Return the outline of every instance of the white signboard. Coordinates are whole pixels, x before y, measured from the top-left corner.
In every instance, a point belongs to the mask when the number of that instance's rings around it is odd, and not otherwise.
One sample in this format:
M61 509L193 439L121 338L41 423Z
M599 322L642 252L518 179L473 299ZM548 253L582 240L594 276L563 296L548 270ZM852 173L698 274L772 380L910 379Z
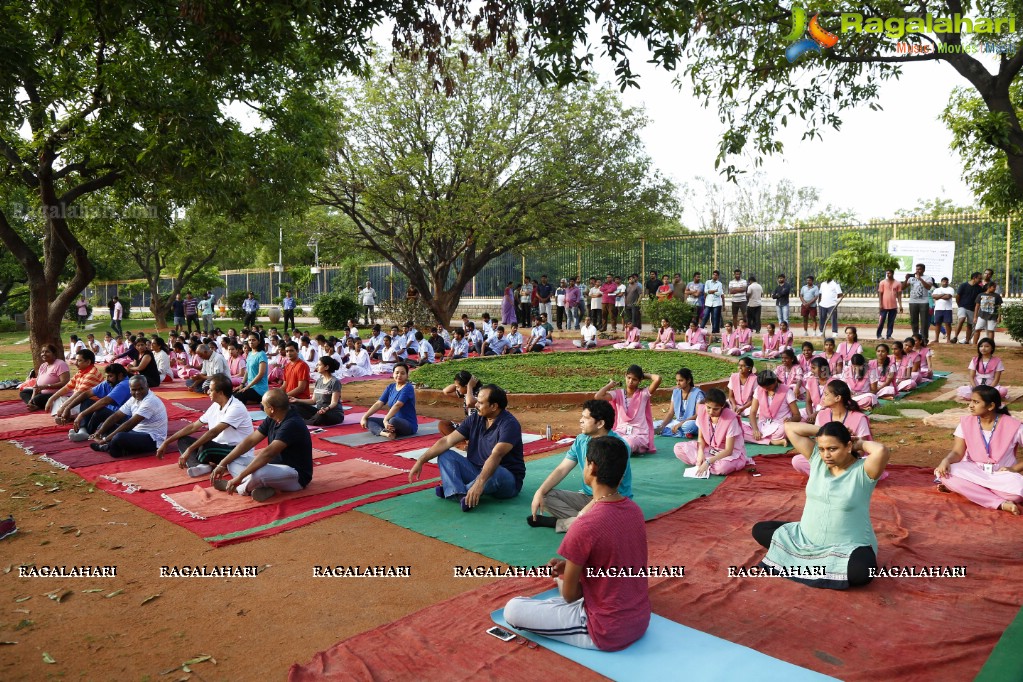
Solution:
M903 281L906 275L915 273L915 264L922 264L926 266L925 274L933 278L936 283L943 277L948 277L952 281L956 242L952 241L900 240L889 240L888 245L888 253L897 258L899 262L894 276L898 281Z

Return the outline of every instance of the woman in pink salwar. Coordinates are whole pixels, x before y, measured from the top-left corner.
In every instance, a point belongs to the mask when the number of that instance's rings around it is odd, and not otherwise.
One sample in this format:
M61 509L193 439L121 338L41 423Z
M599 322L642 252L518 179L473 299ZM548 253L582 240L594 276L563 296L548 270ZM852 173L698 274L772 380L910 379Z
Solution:
M742 427L739 417L726 406L726 398L724 392L719 389L711 389L706 392L705 403L697 406L696 419L698 427L698 436L696 440L677 443L674 447L674 455L689 466L696 466L699 474L708 471L714 475L727 475L744 469L751 461L747 458L742 433Z
M854 354L843 371L843 380L848 386L851 392L852 398L861 409L866 410L873 408L879 402L876 394L878 389L876 371L869 368L865 358L862 354Z
M706 351L707 347L706 336L704 330L700 328L695 320L690 323L690 326L685 335L686 341L675 345L678 350L687 350Z
M925 350L916 348L916 340L912 337L907 337L904 341L904 351L912 368L910 377L918 386L925 381L922 370L922 351Z
M915 350L918 354L920 365L920 374L923 379L928 380L933 379L933 372L930 366L930 360L933 355L933 351L927 344L920 334L914 334L912 337L915 343Z
M794 350L794 335L790 330L787 322L783 321L779 323L779 351L782 352L790 349Z
M804 373L797 361L794 352L790 349L786 349L781 354L782 363L774 369L775 374L782 386L792 390L797 399L800 399L803 393L803 383Z
M809 377L811 374L811 363L815 355L815 350L812 342L806 341L801 344L801 352L797 359L805 377Z
M743 424L744 441L749 442L776 445L783 445L787 442L784 427L786 421L800 421L800 416L795 397L791 391L782 386L772 370L763 370L757 374L757 386L749 413L749 424Z
M191 355L191 362L183 343L177 342L174 347L174 352L171 357L171 364L176 373L177 377L183 380L192 378L198 374L203 360L196 354ZM198 360L198 364L194 364L194 360Z
M639 340L640 330L632 325L632 321L625 321L625 337L623 342L613 344L613 348L618 349L639 349L642 347Z
M837 353L835 342L833 338L829 338L824 340L823 351L818 357L823 357L829 364L831 375L836 376L840 375L842 370L843 365L842 356Z
M753 360L747 357L739 360L738 371L730 376L727 386L728 390L728 399L732 410L741 417L746 415L753 399L753 394L757 386Z
M903 343L895 340L892 345L891 371L893 379L889 384L878 390L877 394L878 398L894 398L897 393L912 390L918 386L911 376L913 367L912 359L905 355Z
M740 318L738 322L738 328L736 332L736 343L741 354L748 353L753 350L752 341L752 330L748 328L745 318Z
M955 492L977 504L990 509L1000 509L1019 516L1023 510L1023 461L1017 461L1016 452L1023 443L1023 424L1009 415L1009 408L1001 406L1001 396L995 387L982 385L972 388L968 415L961 417L959 425L954 433L955 441L952 449L933 471L939 480L938 491Z
M661 377L656 374L644 375L643 371L638 365L632 365L627 369L623 388L615 388L619 383L612 380L595 394L595 399L610 400L615 409L615 420L614 431L628 443L633 454L648 453L655 452L651 397L661 383ZM651 380L649 386L640 389L640 382L647 379Z
M716 354L722 355L737 356L741 355L741 351L739 350L737 337L733 329L731 322L726 321L724 331L720 336L721 342L721 346L712 348L711 351Z
M853 399L849 386L841 380L835 379L826 386L822 394L820 408L816 415L814 422L815 426L821 426L832 421L840 422L849 430L852 435L863 440L873 440L867 416L860 410ZM792 458L792 467L806 476L810 476L810 465L808 460L804 455L798 454ZM881 478L887 478L885 471Z
M675 348L675 335L674 330L670 325L666 318L661 320L661 326L657 333L655 343L650 347L654 350L666 350Z
M1004 366L1000 358L994 356L996 348L994 340L985 338L980 340L977 345L978 355L970 360L968 368L970 380L969 385L961 387L957 390L957 397L964 400L970 400L973 389L979 386L991 386L995 388L1003 400L1007 395L1007 388L1000 385L1000 380L1004 371Z
M841 358L843 365L848 364L854 354L863 354L863 346L859 343L857 329L854 327L850 326L845 328L846 339L838 345L836 352Z
M751 353L753 358L772 359L777 358L780 354L780 337L776 332L774 324L768 323L767 330L762 337L762 350Z
M806 406L800 411L804 422L813 423L819 410L824 388L828 383L836 379L830 374L830 367L824 357L815 357L811 362L811 372L804 380Z
M241 346L235 343L230 346L228 365L232 386L236 387L241 386L247 377L246 359L241 353Z

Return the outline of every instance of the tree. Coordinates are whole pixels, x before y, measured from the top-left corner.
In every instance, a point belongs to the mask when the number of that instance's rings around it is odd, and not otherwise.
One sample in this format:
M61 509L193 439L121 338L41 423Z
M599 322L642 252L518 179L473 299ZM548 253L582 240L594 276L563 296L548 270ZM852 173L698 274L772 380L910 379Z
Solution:
M623 107L614 92L584 82L558 90L546 89L530 73L524 60L495 58L489 61L463 52L447 58L461 65L447 67L448 77L455 79L448 94L434 89L430 71L421 64L400 60L378 64L369 79L340 87L337 114L339 144L326 180L316 190L316 201L345 215L366 249L391 262L417 288L437 320L447 324L471 278L495 257L524 246L563 245L608 238L626 239L658 226L676 210L672 184L654 171L637 133L646 121L640 111Z
M361 69L370 30L387 10L397 11L387 2L371 1L351 12L333 4L272 0L262 3L169 3L146 0L95 3L71 0L57 8L46 3L15 0L4 5L0 30L0 196L25 188L33 195L30 210L41 217L40 254L17 230L6 213L0 210L0 238L25 271L30 290L29 314L32 349L51 342L60 348L60 317L96 271L80 238L81 206L90 195L118 186L126 196L139 196L143 187L158 186L179 206L201 198L243 214L252 187L266 186L287 200L292 178L289 167L266 162L263 141L277 135L302 138L304 153L289 160L294 163L312 162L327 141L306 135L322 117L314 84L326 74ZM259 111L262 127L247 133L223 109L226 102L246 103ZM63 275L69 261L74 264L70 278Z
M842 248L834 251L819 262L817 279L818 283L834 279L846 290L852 290L873 286L884 274L885 270L898 268L898 260L889 254L876 242L856 231L842 235ZM822 329L827 325L827 319L821 322Z
M692 21L689 34L684 40L688 62L684 73L692 82L695 94L708 104L716 103L727 131L721 139L717 163L730 178L742 171L729 159L750 150L758 157L782 151L782 145L776 138L779 128L792 124L803 128L803 139L820 138L825 130L842 126L842 110L863 104L877 111L879 86L885 81L902 76L918 63L944 63L968 82L975 116L961 123L990 150L1000 150L1008 174L1017 190L1023 187L1023 133L1012 90L1023 64L1023 51L1012 34L970 33L950 30L942 33L908 32L900 36L899 24L911 31L919 30L908 21L951 15L1001 17L1013 14L1016 3L977 3L952 0L933 4L884 0L867 4L829 1L812 3L821 26L837 35L837 44L822 50L813 43L814 52L791 65L783 56L789 42L804 38L807 14L801 6L789 10L775 3L723 3L699 0L682 10ZM981 42L1001 39L1009 50L992 73L971 51ZM841 30L843 13L860 13L863 26L868 19L885 21L885 33Z
M820 201L820 194L817 188L810 186L797 187L791 180L782 179L773 184L762 172L738 178L734 186L723 186L704 177L696 178L703 186L702 192L690 191L691 200L703 228L719 232L736 229L763 232L790 228L801 222Z

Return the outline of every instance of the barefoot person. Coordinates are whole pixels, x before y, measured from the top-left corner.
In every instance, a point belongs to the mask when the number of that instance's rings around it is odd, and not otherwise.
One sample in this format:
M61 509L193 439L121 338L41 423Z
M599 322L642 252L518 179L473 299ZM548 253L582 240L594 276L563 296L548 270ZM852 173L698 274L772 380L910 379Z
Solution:
M623 437L629 445L632 453L650 453L655 452L651 399L661 383L661 377L656 374L645 375L642 369L637 365L632 365L626 370L625 387L616 389L617 382L611 381L597 392L593 397L598 400L610 400L615 409L616 415L614 431ZM650 380L649 386L640 389L640 382L646 379Z
M748 464L743 437L743 425L735 412L728 408L724 392L719 389L711 389L706 392L706 400L704 404L697 407L697 415L698 435L696 441L677 443L674 447L675 456L686 464L697 467L697 471L701 476L706 470L715 475L726 475L743 469Z
M823 389L820 401L820 408L816 415L814 424L819 427L831 421L839 422L846 426L854 437L869 441L872 437L868 419L853 399L850 388L844 381L836 379L827 384ZM807 476L810 474L810 464L807 458L800 454L796 454L791 461L793 468Z
M414 386L408 380L408 366L403 363L396 363L392 373L393 383L388 386L380 397L364 414L360 423L363 428L378 436L383 436L389 439L413 435L418 432L415 392ZM370 417L385 407L389 408L384 417Z
M131 397L120 409L107 418L91 437L95 441L89 445L94 451L107 452L113 457L155 452L166 437L168 421L165 405L150 389L146 378L141 375L134 375L129 381Z
M671 403L672 409L671 418L665 421L659 433L664 436L677 437L695 438L698 430L696 415L698 405L703 403L705 399L704 391L695 385L695 381L691 370L684 367L676 371L676 387L672 392Z
M830 422L822 426L790 422L785 425L786 435L797 451L808 458L811 468L802 516L799 522L767 521L754 524L752 531L754 539L769 550L759 566L781 572L785 577L813 587L842 589L866 584L872 580L871 569L877 568L877 540L870 521L870 500L876 484L884 471L890 457L888 449L879 443L855 439L841 422Z
M647 565L647 540L642 510L632 501L620 493L619 486L629 461L629 452L620 439L607 436L591 440L588 446L583 476L585 484L593 489L592 500L576 519L557 551L565 560L554 558L549 563L558 585L560 596L545 600L517 597L508 602L504 612L505 618L512 627L531 631L576 647L612 651L624 649L644 635L649 624L651 613L647 579L605 577L606 569L638 571Z
M763 370L757 374L757 386L749 411L749 424L743 424L744 438L746 442L776 445L785 445L785 421L800 421L800 414L792 390L782 386L774 372L770 370Z
M1023 444L1023 423L1009 415L1008 408L1002 405L1001 396L996 388L989 386L977 386L972 389L968 415L961 417L959 425L954 433L955 439L952 449L933 471L940 482L937 488L943 492L953 491L984 507L1004 510L1018 516L1023 510L1023 461L1017 461L1016 456L1019 446Z
M567 532L581 510L587 507L593 499L593 489L584 482L580 492L554 488L565 479L577 465L582 472L586 467L586 454L591 440L611 436L628 445L619 435L610 429L614 422L614 409L608 401L595 399L584 402L579 422L581 434L576 438L561 464L547 477L534 494L532 502L532 514L527 517L527 523L534 527L552 527L559 533ZM628 498L632 498L631 479L631 467L627 461L625 472L618 487L619 493ZM545 510L551 516L543 516L540 512Z
M479 504L484 494L500 499L512 498L520 493L525 474L521 428L518 421L507 409L507 395L504 390L492 383L481 388L477 397L476 414L470 415L459 424L456 430L440 439L418 458L409 475L409 482L413 483L421 477L423 465L437 457L442 483L434 489L438 497L458 500L463 512L469 512ZM465 440L469 441L465 457L451 449Z
M287 395L280 389L268 389L263 396L260 403L267 416L256 430L235 446L213 470L211 480L217 490L251 496L254 501L261 502L271 498L278 492L294 492L304 489L313 477L312 444L308 428L298 412L290 408ZM266 438L268 445L257 452L253 449Z

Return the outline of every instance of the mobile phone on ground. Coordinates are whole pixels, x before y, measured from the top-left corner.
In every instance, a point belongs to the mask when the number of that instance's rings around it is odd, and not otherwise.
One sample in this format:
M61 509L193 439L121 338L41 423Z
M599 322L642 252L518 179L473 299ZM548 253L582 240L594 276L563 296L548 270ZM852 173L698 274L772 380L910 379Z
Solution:
M497 626L495 626L486 630L487 633L505 642L515 640L516 634Z

